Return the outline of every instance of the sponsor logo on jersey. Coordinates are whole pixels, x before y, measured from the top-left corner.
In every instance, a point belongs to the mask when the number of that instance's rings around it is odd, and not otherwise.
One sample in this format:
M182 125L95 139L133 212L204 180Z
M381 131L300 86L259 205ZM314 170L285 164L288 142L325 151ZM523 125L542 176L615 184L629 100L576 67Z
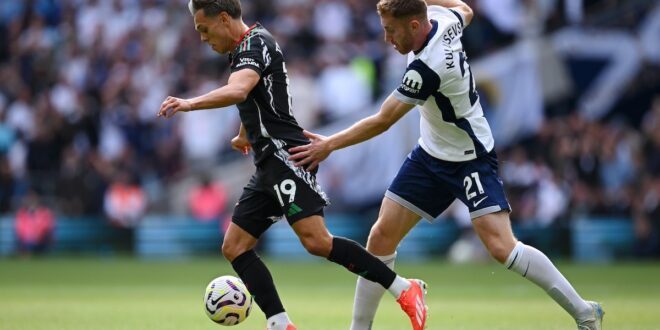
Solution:
M247 58L243 57L245 58L240 58L239 62L236 66L236 68L238 68L246 65L250 65L255 67L260 68L259 64L253 59L251 58Z
M403 90L409 93L416 94L420 92L423 84L423 80L421 75L417 71L413 70L408 70L404 76L401 87Z

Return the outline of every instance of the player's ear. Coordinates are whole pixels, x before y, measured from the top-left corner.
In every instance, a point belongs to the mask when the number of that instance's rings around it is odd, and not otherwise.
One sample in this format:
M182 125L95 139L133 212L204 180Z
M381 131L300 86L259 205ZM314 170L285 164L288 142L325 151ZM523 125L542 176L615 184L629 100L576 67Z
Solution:
M409 26L412 31L416 31L420 28L421 24L420 24L419 20L415 19L413 19L409 22Z
M230 23L231 19L231 18L227 12L224 11L219 14L219 17L220 21L223 25L227 25Z

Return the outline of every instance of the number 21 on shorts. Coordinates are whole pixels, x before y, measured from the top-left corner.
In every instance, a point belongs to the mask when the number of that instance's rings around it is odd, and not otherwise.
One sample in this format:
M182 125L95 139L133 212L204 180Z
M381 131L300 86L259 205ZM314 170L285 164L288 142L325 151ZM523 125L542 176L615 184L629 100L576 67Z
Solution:
M273 186L276 193L281 206L285 205L284 199L283 199L282 195L288 196L288 200L287 204L292 203L295 199L296 189L296 185L294 180L288 179L284 179L280 184L276 184Z
M467 200L469 200L477 196L477 194L483 194L484 190L480 180L479 174L478 172L474 172L470 175L465 177L463 181ZM478 193L474 191L470 191L472 190L473 181L475 183L478 191Z

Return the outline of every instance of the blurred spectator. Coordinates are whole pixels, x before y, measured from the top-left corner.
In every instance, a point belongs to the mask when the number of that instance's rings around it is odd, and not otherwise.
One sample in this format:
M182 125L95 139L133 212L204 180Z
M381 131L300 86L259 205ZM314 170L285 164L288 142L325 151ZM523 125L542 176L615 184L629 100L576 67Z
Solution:
M322 91L318 85L316 78L312 76L311 71L310 64L302 60L294 60L288 62L288 68L291 82L290 89L294 114L301 127L305 129L311 129L317 126L319 123L322 105L321 98Z
M131 176L128 172L122 171L118 173L106 192L104 200L104 207L105 213L111 223L121 228L134 228L142 219L145 213L147 205L146 197L142 188Z
M32 191L25 196L22 207L18 209L15 220L16 222L16 232L18 240L20 252L28 255L37 254L41 254L47 251L52 242L52 237L55 224L55 218L52 211L46 206L42 204L39 196L36 192Z
M325 53L324 58L325 65L320 74L319 78L319 89L324 92L320 94L322 104L324 105L324 115L327 122L333 122L369 107L372 103L372 91L367 80L357 71L355 67L351 66L347 58L348 55L339 47L329 46Z
M655 97L655 98L650 111L648 112L643 121L643 131L645 136L642 153L644 163L642 165L645 172L654 177L660 177L660 95Z
M534 216L537 201L534 192L537 188L539 178L538 177L534 165L529 158L525 149L521 147L514 147L508 154L506 158L509 161L503 162L501 169L501 175L506 187L510 204L515 211L511 215L511 219L514 223L526 220L531 220Z
M189 208L191 213L194 218L202 222L213 221L219 221L222 217L226 208L227 200L227 192L223 185L219 182L214 182L209 175L202 175L199 179L199 185L192 189L189 196Z
M653 257L657 258L660 257L660 178L656 178L644 184L641 194L643 198L637 201L635 220L635 232L637 240L635 251L638 257Z
M12 203L15 187L15 181L12 175L11 170L8 159L4 155L0 154L0 214L9 212L11 209Z
M93 156L86 156L82 154L74 148L69 148L63 152L63 159L56 186L56 192L58 209L63 215L74 216L93 214L103 206L103 191L106 183L103 177L89 159Z

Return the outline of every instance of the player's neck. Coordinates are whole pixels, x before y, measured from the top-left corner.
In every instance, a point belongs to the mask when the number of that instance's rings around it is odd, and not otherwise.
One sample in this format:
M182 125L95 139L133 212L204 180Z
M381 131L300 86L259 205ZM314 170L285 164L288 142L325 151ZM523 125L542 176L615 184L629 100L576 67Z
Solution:
M418 34L417 32L416 38L413 49L417 52L423 47L427 39L433 28L433 26L430 21L426 21L425 23L420 26L420 29Z
M250 27L245 24L242 20L234 20L236 21L232 21L230 29L231 29L232 39L233 40L235 45L236 45L242 40L244 36L250 28Z

